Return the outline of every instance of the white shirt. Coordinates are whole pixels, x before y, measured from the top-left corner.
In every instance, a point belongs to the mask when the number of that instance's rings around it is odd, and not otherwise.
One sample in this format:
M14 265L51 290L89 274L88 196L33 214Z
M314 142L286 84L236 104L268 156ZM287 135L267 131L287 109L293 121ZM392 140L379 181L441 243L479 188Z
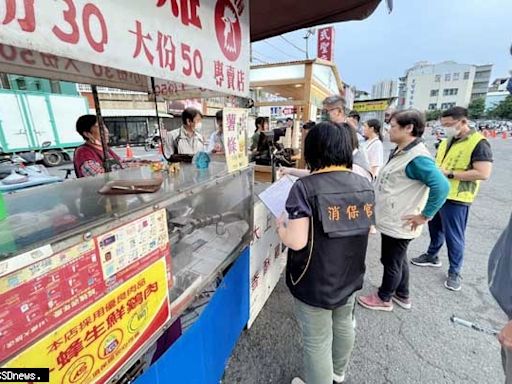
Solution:
M382 141L377 137L368 141L366 145L366 152L370 167L377 167L376 174L373 176L376 177L379 171L384 164L384 150Z
M208 149L207 152L212 154L213 150L216 150L216 152L223 152L224 150L223 137L223 133L219 132L220 131L216 131L211 134L208 145Z
M182 128L171 131L165 143L166 155L181 154L194 155L197 153L205 150L204 139L202 135L196 131L194 131L194 134L190 137L188 133L184 127L180 127Z

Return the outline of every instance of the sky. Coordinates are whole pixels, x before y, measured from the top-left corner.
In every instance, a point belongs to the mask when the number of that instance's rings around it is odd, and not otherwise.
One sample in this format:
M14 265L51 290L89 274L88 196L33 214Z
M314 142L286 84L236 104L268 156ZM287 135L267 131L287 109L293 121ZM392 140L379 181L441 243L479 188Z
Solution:
M371 86L381 80L395 79L404 75L405 71L419 61L427 61L434 63L450 60L466 64L494 64L491 79L508 76L512 66L510 47L512 43L512 0L394 0L394 8L390 15L384 0L380 4L375 12L364 21L354 21L335 24L336 31L335 42L335 60L343 81L362 90L371 91ZM283 35L285 39L298 47L294 47L280 36L254 43L253 50L254 63L300 60L305 58L305 30L300 30ZM309 53L311 58L316 56L316 36L312 36L309 43Z

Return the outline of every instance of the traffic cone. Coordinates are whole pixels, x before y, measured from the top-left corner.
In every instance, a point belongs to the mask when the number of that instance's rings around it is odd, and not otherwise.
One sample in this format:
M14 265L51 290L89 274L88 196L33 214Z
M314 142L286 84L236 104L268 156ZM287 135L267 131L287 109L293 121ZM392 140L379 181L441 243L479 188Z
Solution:
M126 149L126 158L130 159L133 158L133 151L130 146L128 142L127 144Z
M507 139L507 133L508 132L504 131L502 133L502 139Z
M485 138L488 138L489 136L489 132L487 130L483 130L483 134Z

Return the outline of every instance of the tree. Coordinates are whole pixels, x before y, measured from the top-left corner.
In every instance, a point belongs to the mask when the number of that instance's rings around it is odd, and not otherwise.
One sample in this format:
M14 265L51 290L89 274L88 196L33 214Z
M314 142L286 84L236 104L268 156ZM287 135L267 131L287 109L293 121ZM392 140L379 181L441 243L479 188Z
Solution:
M471 101L468 107L468 112L470 120L471 119L478 119L484 115L485 107L485 99L483 98L479 98L472 101Z
M439 119L442 113L442 111L440 110L428 110L430 111L426 111L426 120L428 121L435 120Z
M510 96L507 96L505 100L504 100L492 109L490 110L488 114L490 117L502 119L507 119L512 120L512 95L508 95Z

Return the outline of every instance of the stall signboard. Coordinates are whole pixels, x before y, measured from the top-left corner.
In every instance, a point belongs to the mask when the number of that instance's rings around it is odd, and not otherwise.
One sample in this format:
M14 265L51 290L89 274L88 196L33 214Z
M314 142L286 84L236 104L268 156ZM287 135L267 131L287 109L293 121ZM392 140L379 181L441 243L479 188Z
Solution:
M123 0L81 0L27 1L5 0L0 3L0 43L47 54L47 60L55 56L89 63L204 88L219 92L246 96L249 92L249 0L155 0L127 2Z
M0 279L0 332L3 342L0 346L0 362L7 361L25 348L31 349L34 342L52 331L57 332L73 318L80 315L143 270L162 258L166 264L166 281L170 282L171 270L170 250L165 209L161 209L92 239L84 241L63 251L52 253L38 251L31 263L32 253L19 263L8 264Z
M250 247L250 314L247 326L250 328L263 308L268 299L279 281L286 264L287 251L281 242L277 232L274 217L272 214L261 201L257 201L254 205L254 218L253 235Z
M169 321L170 315L168 296L167 271L165 258L161 258L129 279L65 324L19 354L5 365L5 368L17 367L50 368L50 383L73 384L106 383L135 354L142 348L145 343Z
M318 29L317 52L317 57L324 60L330 61L334 61L334 40L335 32L334 27L326 27Z
M244 168L248 165L248 158L246 141L247 135L247 128L249 113L247 109L235 108L225 108L223 111L223 140L228 171L231 172Z
M389 101L388 100L384 100L382 101L355 101L353 106L354 110L361 113L364 112L383 111L387 109L389 105Z
M168 80L159 79L155 79L155 86L154 93L158 101L169 100L181 100L186 99L207 98L211 98L225 95L224 91L215 91L200 87L194 87L186 84ZM153 93L152 88L149 93Z
M49 54L42 53L25 48L19 48L4 44L0 44L0 72L7 73L45 78L79 83L100 85L105 87L118 88L135 91L147 92L149 88L147 77L142 75L123 70L115 69L97 64L93 64Z

